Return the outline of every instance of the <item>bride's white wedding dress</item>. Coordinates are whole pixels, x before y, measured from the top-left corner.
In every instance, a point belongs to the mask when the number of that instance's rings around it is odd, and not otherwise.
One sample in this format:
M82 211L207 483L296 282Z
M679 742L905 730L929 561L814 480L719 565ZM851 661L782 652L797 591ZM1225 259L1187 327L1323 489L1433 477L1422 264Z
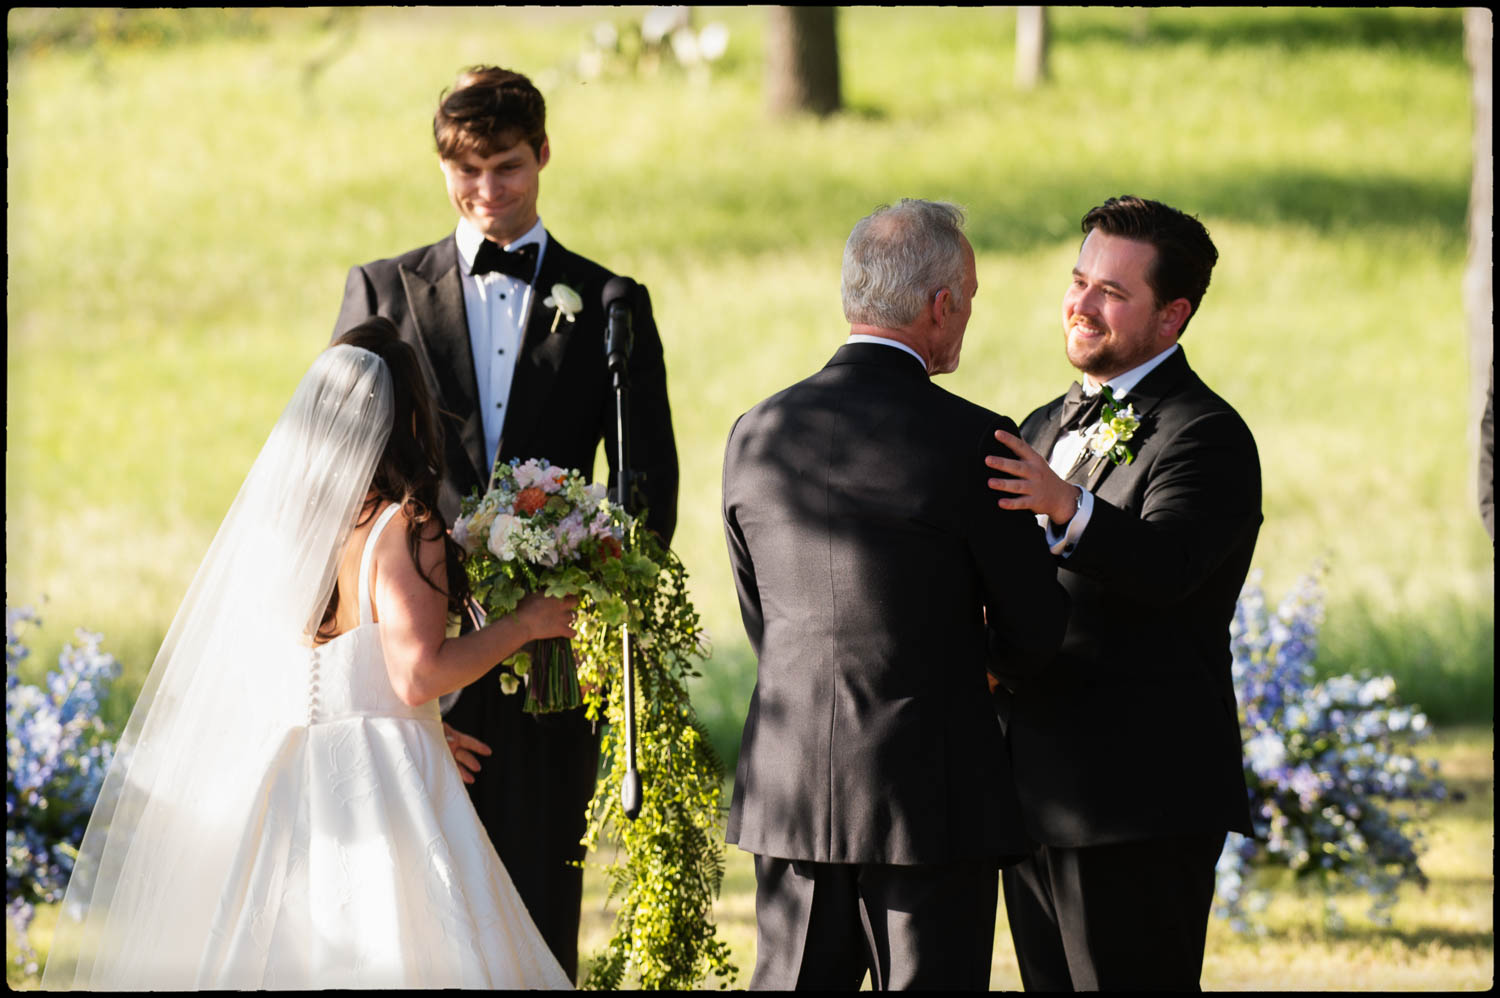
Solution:
M266 989L426 987L532 988L572 986L531 920L477 817L445 741L436 701L415 707L403 703L392 688L370 602L369 575L374 544L399 507L392 505L380 516L365 545L359 573L360 625L319 647L288 652L307 658L306 724L289 730L268 769L220 904L197 986Z
M306 634L318 625L392 426L395 387L384 361L370 350L341 343L318 356L274 427L195 574L119 737L61 903L41 986L46 989L127 990L431 988L565 988L572 985L542 940L473 809L446 743L436 702L412 708L391 687L370 596L371 551L399 506L383 510L362 549L358 587L359 626L320 647L309 647Z

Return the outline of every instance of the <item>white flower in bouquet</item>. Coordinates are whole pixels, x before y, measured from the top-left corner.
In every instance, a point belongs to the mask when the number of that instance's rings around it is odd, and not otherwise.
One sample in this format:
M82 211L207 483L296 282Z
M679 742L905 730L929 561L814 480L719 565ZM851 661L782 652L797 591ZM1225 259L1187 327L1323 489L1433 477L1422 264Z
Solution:
M453 541L467 554L472 554L474 545L474 538L470 533L468 521L460 515L455 521L450 531Z
M502 561L512 561L516 556L514 543L518 535L519 518L509 513L505 513L494 516L488 535L487 546L489 551Z
M493 521L499 510L499 504L496 500L495 493L489 493L481 500L473 511L466 515L460 515L454 523L455 541L462 524L462 532L469 540L468 545L463 545L467 553L472 554L479 538L487 538Z

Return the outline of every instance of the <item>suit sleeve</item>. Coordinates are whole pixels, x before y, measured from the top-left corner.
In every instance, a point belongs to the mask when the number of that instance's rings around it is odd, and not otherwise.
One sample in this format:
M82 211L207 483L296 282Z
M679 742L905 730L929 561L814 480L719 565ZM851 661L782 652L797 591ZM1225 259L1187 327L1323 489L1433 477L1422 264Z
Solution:
M735 433L744 417L740 418L731 431L723 465L721 489L721 509L732 574L749 643L757 658L760 658L764 621L754 567L743 532L736 518L732 501L730 483L733 475L735 443Z
M986 597L990 671L999 676L1026 676L1042 672L1060 647L1067 624L1069 607L1068 595L1057 580L1056 564L1034 515L1026 511L1000 509L986 481L994 474L984 463L984 457L997 449L993 432L998 428L1019 435L1016 425L1002 416L1000 420L987 426L966 466L964 482L971 549L983 580Z
M372 284L362 266L355 266L350 269L339 314L335 324L332 340L377 313L377 298Z
M642 493L648 508L648 526L670 544L676 525L679 479L679 468L667 388L663 346L655 323L648 292L644 286L638 286L634 304L634 344L630 356L630 462L637 473L643 475ZM611 404L605 428L606 455L612 484L618 475L615 413Z
M1091 521L1068 560L1065 567L1104 584L1128 587L1131 597L1158 609L1179 603L1199 589L1243 539L1247 531L1257 530L1261 521L1261 482L1257 450L1248 428L1232 410L1202 414L1182 428L1164 447L1152 466L1139 511L1124 510L1096 496Z

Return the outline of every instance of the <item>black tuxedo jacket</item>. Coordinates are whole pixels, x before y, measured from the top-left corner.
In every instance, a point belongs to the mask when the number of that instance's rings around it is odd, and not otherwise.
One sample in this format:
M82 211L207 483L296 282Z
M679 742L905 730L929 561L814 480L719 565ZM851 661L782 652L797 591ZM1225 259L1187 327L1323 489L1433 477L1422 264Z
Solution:
M1228 631L1262 520L1260 471L1254 437L1236 412L1197 378L1181 349L1145 377L1125 398L1141 419L1130 464L1086 463L1074 479L1096 495L1092 517L1071 556L1057 559L1058 577L1072 597L1072 612L1060 654L1045 672L1025 676L997 669L1007 687L997 692L1028 830L1045 845L1077 847L1217 830L1251 832ZM1059 436L1061 397L1030 414L1021 435L1046 458Z
M1001 733L986 691L986 624L1012 668L1022 673L1047 661L1057 649L1068 611L1035 516L997 510L982 458L994 442L993 431L1014 423L934 386L918 361L899 350L876 344L848 344L820 372L766 400L738 419L728 441L723 480L723 513L732 567L748 637L758 660L758 674L744 729L726 839L757 855L835 863L924 864L1015 857L1027 851Z
M534 291L534 302L518 359L497 460L541 458L592 475L598 443L605 441L612 485L617 474L615 398L604 352L605 316L601 300L604 285L614 274L565 248L550 232ZM397 257L351 268L334 336L377 313L392 319L402 338L415 347L440 414L446 472L439 503L445 522L450 523L458 516L460 500L488 482L478 388L469 337L456 239L452 236ZM630 358L630 464L643 478L640 492L649 509L648 524L669 542L676 523L678 466L667 391L662 347L645 287L639 285L634 305L634 348ZM572 324L564 318L551 333L554 311L541 303L556 282L578 291L585 305Z
M469 789L474 805L528 910L569 976L576 971L583 849L587 805L596 783L599 739L581 710L535 716L521 712L521 695L503 695L493 670L467 687L446 718L456 728L489 742L496 754ZM497 460L541 458L592 475L599 442L605 442L613 487L617 466L615 397L604 351L606 320L601 299L610 271L565 249L549 232L507 407ZM451 235L433 245L350 269L335 335L378 313L392 319L403 339L414 346L440 414L445 464L439 507L446 523L457 517L461 499L488 482L479 399L455 238ZM678 469L661 344L645 288L640 286L634 303L634 348L630 357L630 466L640 474L648 525L669 542L676 522ZM572 324L564 319L551 331L555 312L541 303L556 282L578 291L585 305Z

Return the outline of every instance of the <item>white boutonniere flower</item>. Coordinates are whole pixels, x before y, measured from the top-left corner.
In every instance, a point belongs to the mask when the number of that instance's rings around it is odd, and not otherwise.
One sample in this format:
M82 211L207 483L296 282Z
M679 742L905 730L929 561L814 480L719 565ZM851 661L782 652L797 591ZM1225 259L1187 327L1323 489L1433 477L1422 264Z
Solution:
M1141 423L1131 404L1120 408L1109 386L1100 386L1105 398L1100 421L1090 429L1085 441L1088 451L1096 457L1093 472L1106 457L1116 464L1133 462L1134 453L1127 444L1133 437Z
M561 319L565 317L570 323L576 321L576 317L583 307L581 296L573 289L562 283L552 285L551 295L544 300L543 305L556 309L550 332L555 332Z

